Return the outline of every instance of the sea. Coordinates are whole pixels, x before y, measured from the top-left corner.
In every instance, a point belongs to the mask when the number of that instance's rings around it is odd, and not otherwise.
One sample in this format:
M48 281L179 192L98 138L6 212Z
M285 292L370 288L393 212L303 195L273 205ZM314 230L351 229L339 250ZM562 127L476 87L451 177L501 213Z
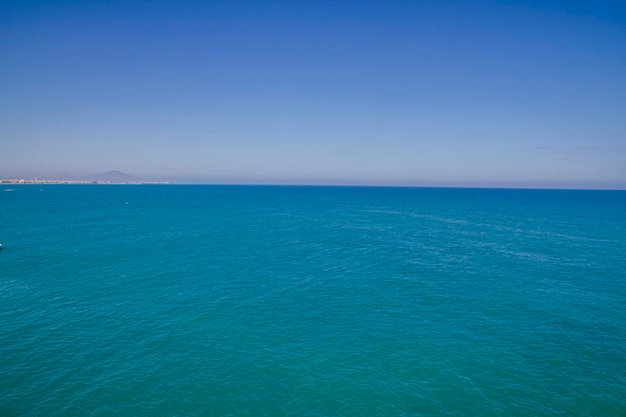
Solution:
M181 185L1 185L0 199L0 417L17 416L626 416L626 191L352 187Z

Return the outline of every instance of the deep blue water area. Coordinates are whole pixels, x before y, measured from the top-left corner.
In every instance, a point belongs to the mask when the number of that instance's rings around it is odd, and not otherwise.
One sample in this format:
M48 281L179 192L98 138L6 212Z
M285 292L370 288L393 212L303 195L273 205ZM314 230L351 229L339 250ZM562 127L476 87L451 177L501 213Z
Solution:
M326 187L141 185L2 185L0 189L0 416L280 416L626 416L626 191Z

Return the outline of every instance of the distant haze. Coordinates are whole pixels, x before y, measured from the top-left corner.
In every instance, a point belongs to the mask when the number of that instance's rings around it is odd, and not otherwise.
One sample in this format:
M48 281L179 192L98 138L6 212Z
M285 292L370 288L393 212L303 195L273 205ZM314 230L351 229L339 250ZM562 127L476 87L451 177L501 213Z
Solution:
M167 2L129 3L117 2L3 2L0 6L0 177L88 179L113 169L141 180L226 183L562 187L571 188L626 188L626 8L618 3L562 1L464 2L449 1L399 2Z

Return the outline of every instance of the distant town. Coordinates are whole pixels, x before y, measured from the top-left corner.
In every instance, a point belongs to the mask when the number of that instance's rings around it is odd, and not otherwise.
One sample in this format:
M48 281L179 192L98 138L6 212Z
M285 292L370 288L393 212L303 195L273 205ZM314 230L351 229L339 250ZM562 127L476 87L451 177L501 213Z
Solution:
M32 179L12 178L14 179L0 179L0 184L167 184L170 182L162 182L142 181L135 177L122 172L121 171L113 170L97 175L93 175L91 179L40 179L36 177Z
M0 179L0 184L167 184L170 182L157 182L135 181L125 181L103 180L60 180L38 179Z

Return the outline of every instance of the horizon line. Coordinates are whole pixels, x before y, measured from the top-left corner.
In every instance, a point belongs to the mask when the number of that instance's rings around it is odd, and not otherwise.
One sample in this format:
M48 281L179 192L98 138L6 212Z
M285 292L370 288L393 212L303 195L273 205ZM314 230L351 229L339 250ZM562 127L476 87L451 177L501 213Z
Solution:
M477 189L524 190L601 191L626 191L626 185L622 188L606 187L597 187L593 188L582 186L541 186L519 185L459 185L407 184L389 184L361 183L357 184L349 183L296 183L286 182L282 183L254 182L195 182L151 181L129 181L125 182L84 180L24 180L25 182L7 182L15 179L0 179L0 185L21 185L25 186L38 185L92 185L96 186L117 185L137 186L141 185L168 186L217 186L266 187L318 187L355 188L410 188L449 189Z

